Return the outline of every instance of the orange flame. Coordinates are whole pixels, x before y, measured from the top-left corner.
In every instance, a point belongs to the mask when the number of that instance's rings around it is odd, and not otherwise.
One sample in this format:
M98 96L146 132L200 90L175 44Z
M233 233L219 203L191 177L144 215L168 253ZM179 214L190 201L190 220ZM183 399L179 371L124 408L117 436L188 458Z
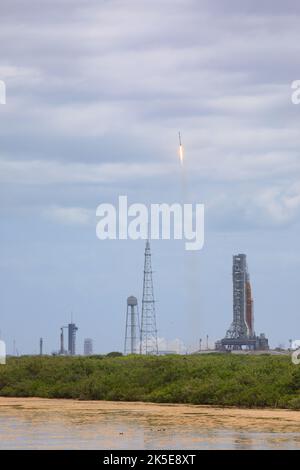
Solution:
M179 156L181 165L183 165L184 157L184 150L182 145L180 145L179 148Z

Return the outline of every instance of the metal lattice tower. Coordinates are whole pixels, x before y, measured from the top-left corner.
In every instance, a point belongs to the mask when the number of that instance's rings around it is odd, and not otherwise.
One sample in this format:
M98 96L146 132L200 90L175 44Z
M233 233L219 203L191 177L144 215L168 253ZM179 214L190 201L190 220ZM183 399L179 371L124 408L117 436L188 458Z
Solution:
M245 254L241 254L233 256L233 267L232 271L233 287L233 321L229 329L226 334L226 338L231 338L236 339L246 337L248 336L248 331L246 321L246 312L247 300L246 283L248 279L248 272Z
M149 240L147 240L146 245L145 252L144 271L143 288L142 311L141 325L140 348L140 354L154 355L158 354L157 332L156 323L155 304L153 286L151 256L150 245Z
M138 303L136 297L130 296L127 300L126 328L125 333L125 342L124 351L125 355L128 354L139 354L140 327L139 320Z
M217 350L221 351L232 350L241 350L245 349L252 350L269 350L268 340L263 332L258 337L255 333L254 326L253 301L251 284L247 266L246 255L244 254L233 255L232 281L233 279L233 320L230 327L227 331L226 336L215 344Z

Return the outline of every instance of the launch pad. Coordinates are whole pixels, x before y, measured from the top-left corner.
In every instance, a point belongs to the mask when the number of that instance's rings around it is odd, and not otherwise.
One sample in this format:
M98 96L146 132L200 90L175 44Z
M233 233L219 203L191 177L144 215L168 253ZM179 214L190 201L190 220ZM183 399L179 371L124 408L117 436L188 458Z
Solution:
M250 338L251 337L239 338L225 338L215 343L216 350L222 351L239 350L247 349L245 350L269 350L268 340L263 333L261 335Z

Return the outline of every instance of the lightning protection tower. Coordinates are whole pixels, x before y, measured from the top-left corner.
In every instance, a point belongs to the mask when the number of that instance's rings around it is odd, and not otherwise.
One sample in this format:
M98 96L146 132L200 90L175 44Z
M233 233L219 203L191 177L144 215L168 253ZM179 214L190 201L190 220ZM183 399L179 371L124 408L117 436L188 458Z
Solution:
M140 327L139 321L138 302L136 297L131 296L127 298L127 308L126 321L125 342L124 351L125 355L128 354L138 354L139 352Z
M158 354L157 331L156 324L155 303L153 289L152 269L151 258L151 253L149 240L147 240L145 249L144 272L143 287L142 310L141 326L140 347L140 354L154 355Z

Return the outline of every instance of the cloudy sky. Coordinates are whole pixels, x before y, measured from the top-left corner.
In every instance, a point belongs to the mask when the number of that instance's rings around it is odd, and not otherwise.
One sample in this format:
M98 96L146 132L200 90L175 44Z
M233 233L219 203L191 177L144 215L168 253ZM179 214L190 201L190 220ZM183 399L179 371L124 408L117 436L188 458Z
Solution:
M97 353L123 349L126 306L126 297L133 293L141 302L144 241L98 241L95 234L95 210L101 202L116 203L120 194L128 195L129 202L181 202L181 178L177 155L178 129L182 132L186 155L187 189L191 202L204 202L206 211L205 246L200 253L186 253L181 241L153 241L152 246L158 329L163 347L171 347L177 337L191 350L208 334L211 342L224 336L232 317L231 261L233 253L246 252L254 292L256 333L265 332L273 347L300 337L299 298L300 130L300 107L291 103L291 82L300 78L300 5L297 1L181 0L2 0L0 11L0 77L7 85L7 105L0 105L0 191L1 228L0 277L0 330L11 353L14 338L20 353L38 352L39 337L43 335L47 353L59 348L59 327L68 322L72 312L78 327L78 352L82 351L83 337L93 337Z

